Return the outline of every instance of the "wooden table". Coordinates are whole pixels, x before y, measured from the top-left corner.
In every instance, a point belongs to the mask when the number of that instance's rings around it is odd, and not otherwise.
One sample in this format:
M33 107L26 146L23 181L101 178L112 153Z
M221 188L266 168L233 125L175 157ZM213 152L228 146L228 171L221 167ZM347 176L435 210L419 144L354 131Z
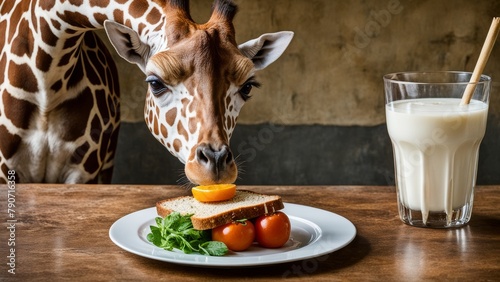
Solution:
M398 218L394 187L312 186L271 187L259 186L246 186L242 188L264 193L281 195L284 201L321 208L341 215L353 222L357 229L357 236L347 247L320 258L262 267L223 269L193 267L152 260L129 253L114 245L108 235L110 226L119 218L132 212L153 206L156 201L166 198L189 194L186 190L172 186L30 185L17 184L11 195L15 195L15 205L10 212L15 212L15 231L8 216L8 186L0 185L0 202L3 225L0 234L0 280L7 278L17 278L24 281L55 281L75 279L90 281L128 280L135 281L195 281L251 279L273 281L285 277L291 280L307 280L330 281L336 280L383 281L443 280L480 281L500 279L500 186L477 187L473 215L468 225L459 229L424 229L404 225ZM15 248L15 275L8 272L10 268L8 256L12 256L10 248ZM16 246L7 246L14 241Z

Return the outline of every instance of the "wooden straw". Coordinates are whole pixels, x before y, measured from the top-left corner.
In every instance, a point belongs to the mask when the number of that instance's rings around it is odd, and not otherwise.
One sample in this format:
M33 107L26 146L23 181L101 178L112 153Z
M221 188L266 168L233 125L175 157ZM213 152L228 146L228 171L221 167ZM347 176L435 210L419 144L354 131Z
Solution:
M486 64L499 32L500 24L500 17L494 17L488 33L480 54L471 78L468 84L464 93L461 101L461 105L469 104L475 89L476 85L479 81L482 73Z

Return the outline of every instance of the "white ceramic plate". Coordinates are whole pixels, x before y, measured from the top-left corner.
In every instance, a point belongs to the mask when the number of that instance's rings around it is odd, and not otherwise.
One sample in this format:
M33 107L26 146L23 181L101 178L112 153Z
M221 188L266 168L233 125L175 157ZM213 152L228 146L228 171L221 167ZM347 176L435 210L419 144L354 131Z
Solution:
M180 250L167 251L157 247L147 241L147 235L150 231L150 225L156 225L154 218L158 216L155 208L150 208L131 213L117 220L111 227L109 231L110 238L116 245L129 252L152 259L173 263L204 267L242 267L268 265L308 259L321 256L338 250L349 244L354 238L356 234L356 228L350 221L343 217L331 212L307 206L285 203L285 207L282 211L286 213L290 219L292 228L290 239L283 247L276 249L268 249L253 245L244 252L229 252L224 256L219 257L196 254L185 254Z

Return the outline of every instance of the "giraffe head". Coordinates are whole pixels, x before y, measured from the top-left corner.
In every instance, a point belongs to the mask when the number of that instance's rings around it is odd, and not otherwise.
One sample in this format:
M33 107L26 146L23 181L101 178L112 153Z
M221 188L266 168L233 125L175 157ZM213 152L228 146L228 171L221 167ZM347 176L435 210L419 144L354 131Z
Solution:
M203 24L196 24L190 16L188 1L156 1L161 4L165 20L162 31L165 48L152 52L151 42L140 42L135 31L111 22L104 23L108 36L120 55L129 61L137 64L145 73L149 89L146 95L145 110L145 120L154 137L185 165L185 175L194 184L231 183L235 181L238 173L234 157L228 145L241 108L250 97L252 88L259 85L255 77L255 72L264 68L276 60L284 51L293 37L293 32L281 32L264 35L237 46L232 20L238 8L229 0L215 1L209 21Z

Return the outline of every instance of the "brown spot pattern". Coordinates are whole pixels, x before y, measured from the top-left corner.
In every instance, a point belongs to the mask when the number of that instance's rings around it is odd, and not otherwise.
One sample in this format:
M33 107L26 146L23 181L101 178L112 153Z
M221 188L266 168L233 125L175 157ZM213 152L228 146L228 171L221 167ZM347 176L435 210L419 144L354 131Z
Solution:
M105 64L106 64L106 60L107 62L105 54L100 50L97 50L97 55L100 63Z
M5 90L2 95L2 99L3 105L9 105L5 107L5 114L7 118L11 120L14 125L19 128L26 129L29 127L30 120L33 113L37 107L33 104L27 101L18 99L14 97Z
M118 141L119 125L115 128L111 128L113 127L111 126L107 129L112 130L112 133L110 139L110 143L109 143L107 152L112 154L111 155L112 159L115 153L115 149Z
M108 6L110 1L108 0L90 0L90 3L91 7L103 7L103 8Z
M64 74L66 78L68 74L69 75L67 85L67 89L71 89L71 88L76 86L82 80L84 76L82 64L82 60L78 58L75 65L72 69L68 70L67 74Z
M141 17L145 13L149 6L149 4L144 0L133 0L129 7L129 13L132 17L137 18Z
M58 66L64 66L68 64L71 58L75 52L75 49L74 49L62 56L61 57L58 63ZM69 75L71 72L71 70L65 74L65 78L69 77Z
M18 65L13 62L9 62L9 67L8 76L12 86L20 88L28 92L38 92L38 83L35 76L32 71L30 67L26 64Z
M152 124L153 120L153 114L152 110L149 110L148 114L148 118L149 124Z
M40 25L42 41L51 46L55 47L58 40L57 36L52 33L50 26L47 22L42 16L40 19Z
M182 135L185 139L185 140L189 140L189 135L185 128L184 127L180 121L177 126L177 128L178 134Z
M63 47L65 49L67 49L75 47L80 39L81 39L81 36L79 35L71 37L65 40Z
M158 23L161 18L161 14L160 13L157 9L152 9L149 14L146 17L146 21L147 19L148 23L153 24Z
M113 12L113 16L116 22L123 22L123 11L121 10L115 9Z
M59 105L57 109L60 113L60 116L65 119L65 127L66 129L62 138L66 141L72 141L83 135L85 132L88 117L93 106L93 102L92 93L90 88L85 88L76 98L66 101Z
M120 89L119 85L119 81L117 78L117 69L112 56L108 51L107 48L101 40L94 34L93 35L97 39L95 40L97 47L100 51L98 55L100 61L101 59L103 64L107 65L106 72L106 82L102 81L109 87L111 93L115 93L119 96ZM117 100L113 102L117 109L119 104ZM99 69L102 70L102 68ZM117 97L114 98L117 99Z
M228 117L227 119L226 117L226 127L227 129L231 129L232 127L232 118Z
M47 0L43 1L38 1L38 6L44 10L48 11L52 9L55 5L56 0Z
M97 47L97 42L96 35L92 32L86 32L84 36L84 40L83 38L86 48L87 49L93 49Z
M102 24L107 18L108 17L104 14L100 13L96 13L95 12L94 17L97 22Z
M55 28L58 30L62 29L61 28L61 24L60 22L53 19L51 19L52 24L54 27Z
M63 85L61 80L56 81L53 85L52 85L50 89L54 91L54 92L58 92L62 87L62 85Z
M167 123L169 126L173 126L176 119L177 111L177 109L176 108L172 108L165 114L165 118Z
M154 126L153 124L154 133L155 135L159 135L159 131L158 122L157 116L154 116Z
M4 53L0 59L0 71L2 74L0 76L0 85L3 84L5 76L4 73L5 73L6 63L6 56Z
M0 13L1 15L5 15L9 13L12 9L14 7L15 1L2 1L2 5L0 11Z
M167 138L168 134L167 128L162 124L161 125L160 130L163 137L166 138Z
M13 38L13 37L16 33L17 28L17 24L18 24L25 11L22 8L23 5L17 5L14 9L14 11L12 12L9 20L10 24L9 35L8 42L12 42ZM2 5L6 2L16 2L14 1L4 1L6 0L2 1Z
M84 60L85 71L85 75L92 85L100 85L101 83L101 79L99 75L100 74L104 74L105 72L104 67L100 64L92 64L92 62L94 62L98 61L96 53L92 51L88 51L90 52L87 52L88 57L89 58Z
M83 0L69 0L69 2L73 5L77 6L81 6L83 4Z
M82 162L85 156L90 148L90 146L88 142L85 142L85 143L78 147L73 154L70 160L71 163L78 164Z
M12 157L17 150L21 142L21 140L20 136L11 134L4 125L0 125L0 150L2 153L4 157L8 159Z
M84 164L85 171L92 173L96 172L99 168L99 163L97 150L95 150L91 152L88 157Z
M19 24L19 30L23 31L15 38L12 42L11 52L18 56L22 56L26 55L31 58L33 51L33 46L34 40L32 32L29 26L28 20L23 19Z
M184 99L181 99L182 106L180 115L184 117L186 116L187 107L189 102L190 101L186 98L182 98ZM192 104L194 104L193 102Z
M2 20L4 21L0 21L0 30L5 31L7 27L7 20ZM0 36L0 46L2 46L2 48L5 44L5 38L6 40L5 36Z
M89 27L87 28L93 27L88 17L78 12L64 11L64 13L63 14L59 14L59 17L64 21L78 26L85 27Z
M173 150L174 148L175 152L179 152L181 148L182 144L182 143L179 139L175 139L173 142Z
M101 161L105 161L108 150L105 149L108 148L109 148L109 144L112 138L113 131L113 127L114 126L110 125L104 131L102 135L101 143L101 148L99 157Z
M138 27L138 28L137 32L140 33L142 33L144 29L145 27L146 29L146 25L142 23L140 23Z
M94 115L94 116L91 122L91 127L90 136L93 141L97 144L99 144L100 136L101 136L102 128L100 119L98 115Z
M45 52L43 49L39 48L38 49L38 50L36 58L36 65L39 70L46 72L49 70L53 59L51 55Z
M196 132L197 128L197 121L194 119L190 119L188 123L189 131L192 135L193 134Z
M2 164L1 168L3 175L8 175L8 171L9 169L6 164ZM0 184L5 184L7 183L4 179L0 179ZM17 180L17 177L16 178Z
M103 124L107 124L110 120L110 116L109 112L110 106L107 102L111 100L106 99L106 92L103 90L96 90L96 104L98 108L99 113L101 113L101 117L103 122ZM109 99L111 99L110 96Z
M107 98L108 103L107 104L110 110L110 113L113 118L117 115L118 111L118 102L113 100L113 98L109 96Z

